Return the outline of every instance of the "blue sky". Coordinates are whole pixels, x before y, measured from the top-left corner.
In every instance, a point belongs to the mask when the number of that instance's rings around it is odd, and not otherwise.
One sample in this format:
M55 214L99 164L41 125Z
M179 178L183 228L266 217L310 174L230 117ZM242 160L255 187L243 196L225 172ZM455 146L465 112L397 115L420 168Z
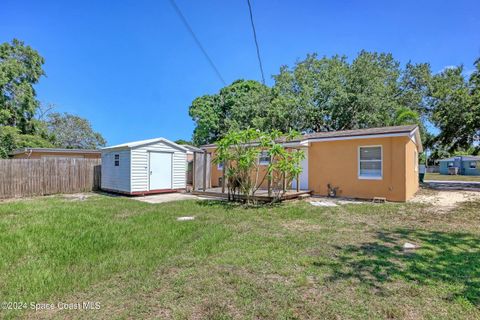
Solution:
M23 40L39 51L46 60L44 67L47 74L36 87L40 102L56 104L57 111L75 113L90 120L95 130L102 133L110 145L130 141L162 136L171 139L190 139L194 126L187 112L192 99L202 95L216 93L222 85L167 0L143 1L36 1L0 0L0 42L10 41L14 37ZM393 53L394 57L402 62L430 62L433 70L437 72L448 66L463 64L467 72L473 68L472 63L480 54L480 1L308 1L252 0L261 52L268 84L272 85L271 75L277 73L282 64L292 65L308 53L316 52L320 55L344 54L352 58L362 49ZM198 1L176 0L179 6L228 83L240 78L260 80L246 0L208 0Z

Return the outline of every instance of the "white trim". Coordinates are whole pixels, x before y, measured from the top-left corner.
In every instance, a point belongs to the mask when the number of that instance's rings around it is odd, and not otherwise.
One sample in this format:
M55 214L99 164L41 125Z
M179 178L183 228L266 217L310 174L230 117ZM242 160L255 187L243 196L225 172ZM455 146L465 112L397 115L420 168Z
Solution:
M363 145L357 147L357 178L361 180L383 180L383 165L384 167L383 161L384 157L383 156L383 146L381 145ZM360 175L360 161L361 163L360 156L360 149L363 148L370 148L372 147L380 147L381 153L381 159L379 160L363 160L363 162L368 162L368 161L372 162L376 162L380 161L381 167L381 174L379 177L375 177L365 176Z
M331 141L349 140L358 139L379 138L390 137L394 137L403 136L410 137L410 133L409 132L405 132L403 133L379 134L372 135L368 135L350 136L340 137L312 138L303 141L301 142L308 143L314 142Z
M414 171L417 172L419 171L419 163L418 152L415 148L414 153Z

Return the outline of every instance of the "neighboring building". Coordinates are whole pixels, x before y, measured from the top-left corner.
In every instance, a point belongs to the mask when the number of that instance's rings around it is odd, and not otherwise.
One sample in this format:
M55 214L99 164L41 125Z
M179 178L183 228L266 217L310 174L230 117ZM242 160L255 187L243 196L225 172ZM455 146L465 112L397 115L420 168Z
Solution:
M101 159L101 150L85 149L74 149L52 148L23 148L15 150L10 153L11 158L18 159L32 159L55 158L78 158L97 159Z
M105 148L102 149L101 189L105 190L133 195L141 195L146 194L178 191L186 188L186 158L188 149L164 138L156 138L147 140L132 142Z
M324 196L328 195L328 184L334 187L338 187L337 196L370 199L377 197L383 197L391 201L405 201L413 197L419 187L418 168L418 154L423 151L418 126L410 126L401 126L317 133L303 135L300 139L283 143L286 147L305 150L306 158L302 163L303 171L299 179L300 189L312 190L313 194ZM211 163L211 187L221 186L222 166ZM216 145L204 145L202 148L214 156ZM269 159L265 157L260 159L260 163L264 162L266 169ZM296 187L294 182L292 188Z
M440 174L448 175L448 174L471 175L480 175L480 156L457 156L453 157L439 160L439 170Z

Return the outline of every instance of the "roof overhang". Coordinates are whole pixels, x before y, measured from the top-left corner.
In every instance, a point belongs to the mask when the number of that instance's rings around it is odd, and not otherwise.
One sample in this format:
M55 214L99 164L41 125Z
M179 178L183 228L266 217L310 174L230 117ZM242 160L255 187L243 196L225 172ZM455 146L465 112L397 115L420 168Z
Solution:
M391 133L364 135L349 136L331 137L325 137L311 138L300 141L302 142L300 143L310 145L308 144L316 142L339 141L347 140L366 139L370 139L392 137L402 137L400 136L408 137L416 144L418 152L423 152L423 147L418 127L413 130L404 132L396 133Z
M160 142L164 143L173 147L181 151L187 152L190 150L186 148L167 139L163 138L155 138L153 139L145 140L126 143L124 144L107 147L101 149L102 152L107 151L118 150L122 150L146 146Z

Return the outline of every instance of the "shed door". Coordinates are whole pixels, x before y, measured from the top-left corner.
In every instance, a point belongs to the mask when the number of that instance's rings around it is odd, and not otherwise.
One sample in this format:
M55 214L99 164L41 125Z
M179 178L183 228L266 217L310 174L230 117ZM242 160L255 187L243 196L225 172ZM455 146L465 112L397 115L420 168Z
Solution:
M149 164L150 166L150 170L149 189L153 190L172 189L172 153L150 152L150 160Z

